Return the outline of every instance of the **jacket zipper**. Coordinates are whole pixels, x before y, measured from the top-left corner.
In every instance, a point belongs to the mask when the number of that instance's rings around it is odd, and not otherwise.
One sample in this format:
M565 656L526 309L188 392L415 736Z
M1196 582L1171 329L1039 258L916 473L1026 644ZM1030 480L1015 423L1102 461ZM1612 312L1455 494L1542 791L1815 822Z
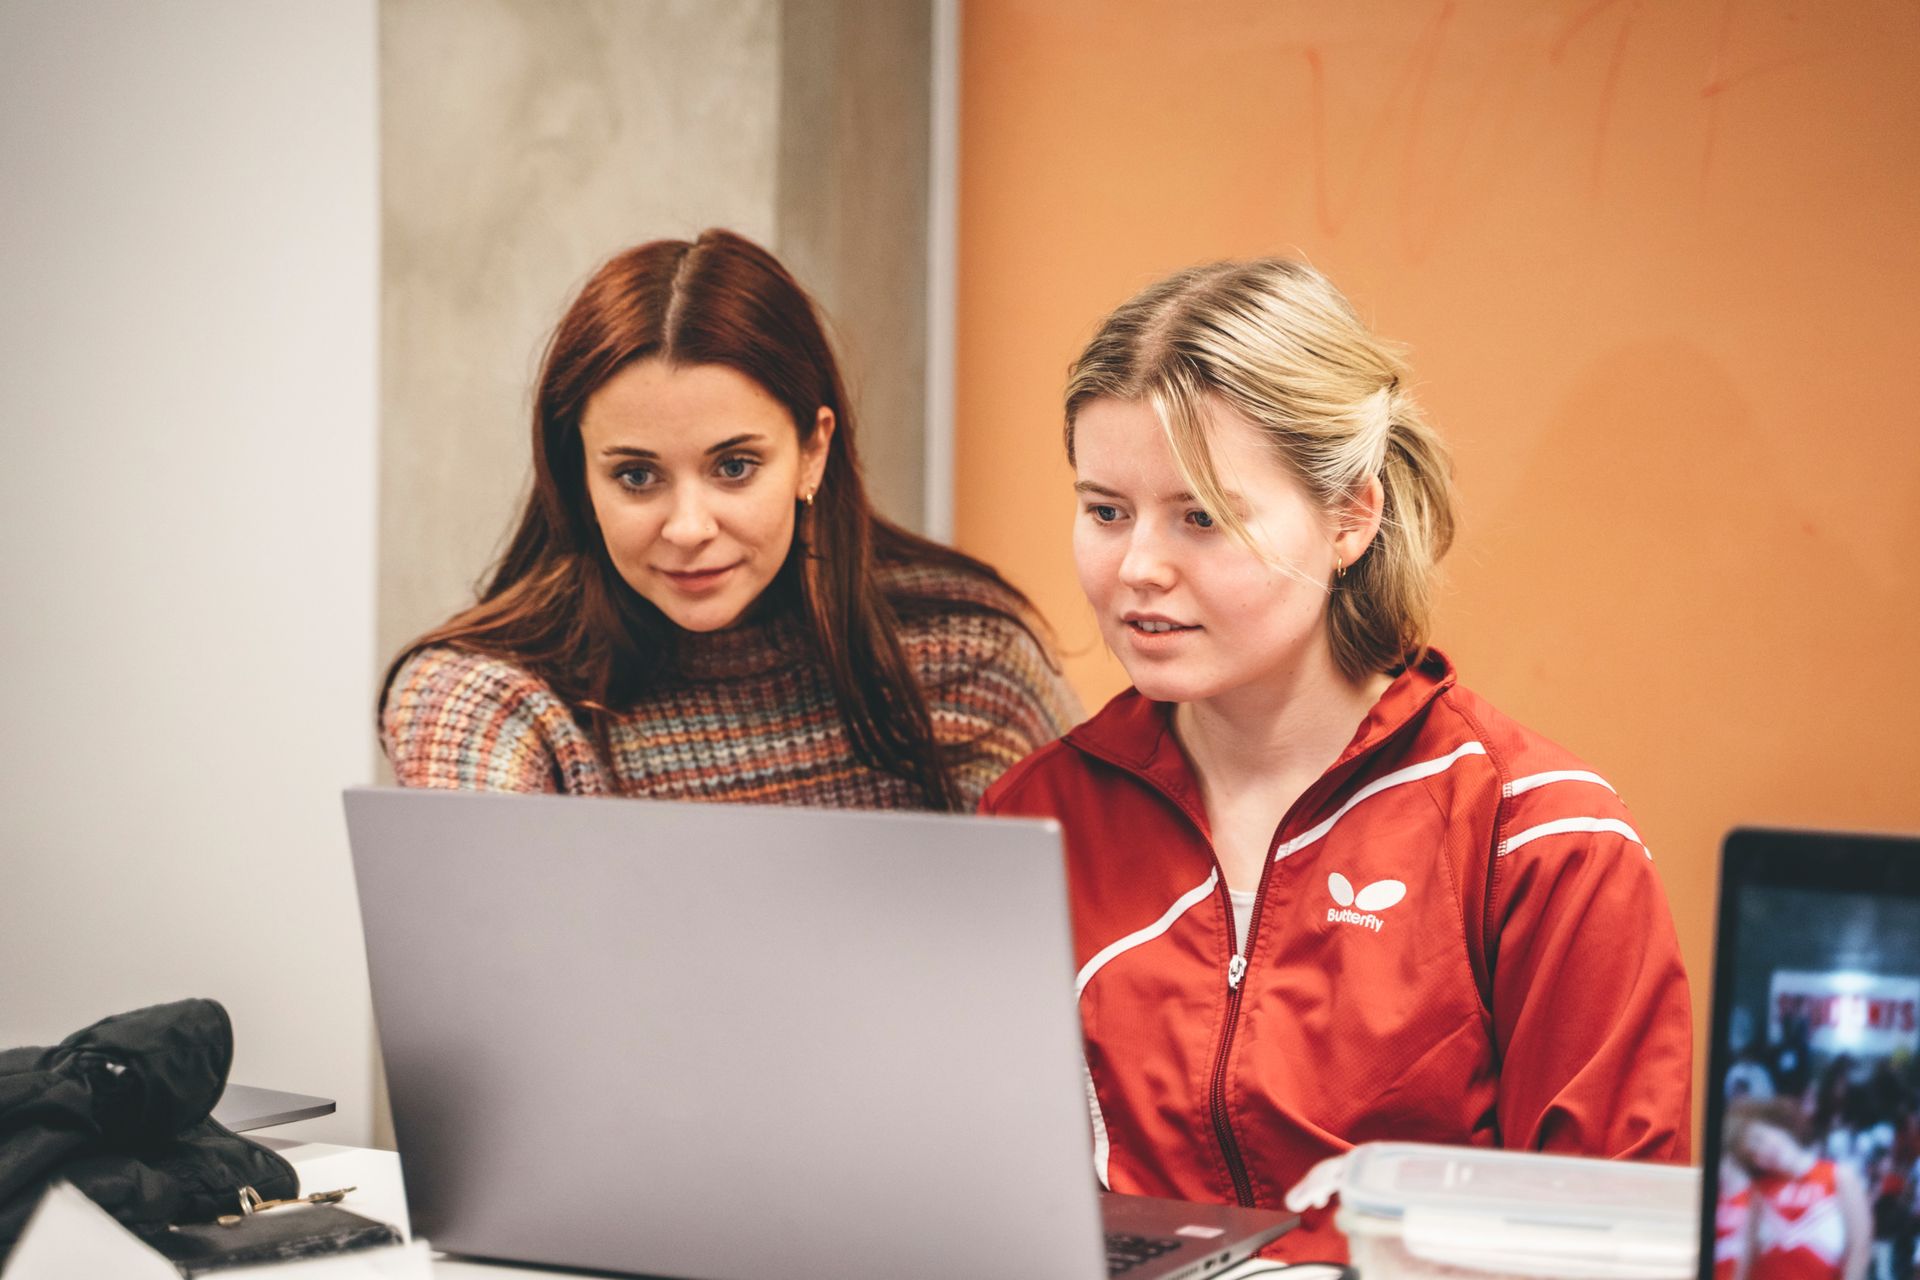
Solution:
M1209 1109L1216 1137L1234 1186L1236 1200L1241 1207L1256 1207L1250 1179L1226 1114L1225 1091L1227 1064L1243 996L1242 983L1247 967L1229 901L1227 913L1228 938L1231 954L1227 971L1229 995L1222 1040L1215 1061L1209 1093ZM1256 932L1264 904L1267 885L1275 863L1274 854L1286 825L1284 817L1269 847L1248 921L1247 938L1249 942ZM1189 821L1212 855L1222 892L1227 891L1224 868L1212 851L1212 842L1206 823L1175 796L1155 786Z
M1227 970L1228 1004L1220 1048L1217 1053L1209 1093L1210 1118L1240 1207L1256 1207L1249 1175L1226 1114L1225 1088L1228 1062L1243 996L1242 982L1247 966L1229 901L1227 913L1228 938L1231 954ZM1264 905L1267 886L1276 861L1273 856L1286 825L1284 818L1269 847L1248 921L1247 943L1255 936ZM1161 790L1185 816L1212 852L1211 839L1205 824L1178 799ZM1224 868L1214 856L1214 863L1222 892L1226 891Z
M1229 903L1229 941L1234 950L1228 965L1228 1003L1221 1043L1216 1057L1209 1096L1210 1111L1216 1137L1232 1180L1237 1201L1243 1207L1255 1207L1255 1200L1249 1178L1226 1112L1226 1087L1228 1063L1244 993L1242 982L1247 968L1245 955L1257 930L1264 904L1268 880L1275 864L1272 853L1279 841L1278 829L1264 863L1253 906L1249 914L1246 940L1237 938ZM1222 873L1221 884L1225 890L1225 877Z
M1229 995L1225 1026L1215 1063L1209 1101L1214 1127L1238 1200L1243 1207L1256 1207L1251 1182L1226 1112L1226 1085L1229 1059L1244 993L1243 982L1247 967L1245 957L1257 932L1271 877L1278 862L1277 853L1296 814L1314 812L1331 788L1329 780L1337 772L1346 774L1340 761L1296 799L1276 828L1265 857L1243 945L1236 933L1229 908L1229 942L1235 948L1227 969ZM1224 868L1220 881L1225 888Z
M1244 955L1257 931L1276 854L1291 820L1311 796L1316 806L1333 788L1329 781L1337 772L1343 779L1398 732L1451 684L1450 680L1438 686L1383 733L1351 758L1336 760L1326 773L1297 798L1277 827L1265 860L1247 928L1248 947L1240 947L1229 901L1228 934L1232 953L1227 969L1228 1003L1220 1047L1216 1056L1209 1095L1210 1118L1241 1207L1256 1207L1251 1182L1227 1117L1225 1095L1227 1067L1243 996L1243 982L1247 967ZM1161 794L1194 825L1212 851L1206 824L1179 798L1132 761L1116 757L1071 737L1066 738L1084 753L1125 770ZM1224 867L1213 857L1221 888L1225 891Z

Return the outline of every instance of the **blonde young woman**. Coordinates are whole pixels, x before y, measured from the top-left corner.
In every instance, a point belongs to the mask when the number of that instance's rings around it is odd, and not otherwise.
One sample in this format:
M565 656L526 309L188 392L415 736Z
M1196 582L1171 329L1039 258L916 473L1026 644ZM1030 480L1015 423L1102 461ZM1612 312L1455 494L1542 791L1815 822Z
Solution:
M1112 1190L1271 1207L1317 1161L1371 1139L1426 1141L1671 1160L1688 1155L1691 1023L1688 990L1665 896L1635 823L1602 775L1469 692L1428 638L1429 599L1455 520L1447 454L1410 397L1407 369L1322 276L1290 261L1267 260L1196 267L1155 285L1110 315L1071 371L1066 438L1080 503L1073 544L1081 584L1134 687L988 789L985 812L1057 817L1066 830L1098 1177ZM1322 1212L1275 1248L1285 1258L1340 1256L1344 1247Z

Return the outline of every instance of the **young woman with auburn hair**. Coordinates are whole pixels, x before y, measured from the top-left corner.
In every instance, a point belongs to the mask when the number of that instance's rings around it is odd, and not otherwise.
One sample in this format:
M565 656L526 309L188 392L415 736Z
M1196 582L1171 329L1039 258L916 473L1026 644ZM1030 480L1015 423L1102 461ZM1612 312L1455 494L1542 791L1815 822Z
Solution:
M970 809L1000 771L1073 723L1079 708L1036 637L1029 602L985 564L905 531L874 513L861 482L851 405L810 298L770 254L739 235L712 229L693 241L656 241L614 256L586 283L553 334L539 379L533 418L534 487L509 546L476 604L407 646L390 668L379 707L383 741L402 785L876 808Z
M1188 269L1146 290L1108 317L1070 371L1065 440L1080 502L1073 547L1081 585L1134 687L990 787L984 812L1057 817L1065 831L1097 1174L1114 1191L1275 1207L1315 1163L1372 1140L1424 1141L1666 1160L1684 1160L1690 1143L1691 1022L1687 984L1665 896L1631 817L1602 776L1460 686L1449 661L1426 643L1435 576L1455 524L1449 459L1410 395L1408 370L1321 275L1291 261L1271 259ZM1342 1255L1329 1212L1315 1211L1271 1251L1293 1259Z

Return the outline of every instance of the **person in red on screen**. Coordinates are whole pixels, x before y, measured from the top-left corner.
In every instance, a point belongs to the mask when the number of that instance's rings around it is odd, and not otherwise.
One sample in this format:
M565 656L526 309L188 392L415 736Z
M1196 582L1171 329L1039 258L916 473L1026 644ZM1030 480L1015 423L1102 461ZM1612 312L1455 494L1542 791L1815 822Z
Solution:
M1865 1280L1871 1255L1872 1223L1866 1190L1854 1168L1819 1156L1806 1143L1806 1120L1798 1104L1791 1099L1741 1100L1728 1108L1724 1146L1749 1174L1747 1266L1742 1280Z
M983 812L1057 817L1065 831L1097 1174L1111 1190L1271 1207L1317 1162L1369 1140L1411 1140L1679 1161L1689 1154L1691 1025L1688 988L1665 895L1632 817L1600 774L1459 685L1450 661L1427 644L1429 601L1454 522L1449 459L1410 396L1408 370L1319 273L1271 258L1191 268L1153 286L1110 315L1070 371L1065 436L1080 506L1072 543L1081 586L1134 686L987 789ZM1289 1259L1340 1254L1344 1247L1322 1210L1272 1250Z
M1719 1162L1718 1195L1715 1211L1715 1234L1713 1280L1750 1280L1752 1241L1751 1217L1752 1195L1752 1180L1744 1166L1730 1153L1725 1153Z

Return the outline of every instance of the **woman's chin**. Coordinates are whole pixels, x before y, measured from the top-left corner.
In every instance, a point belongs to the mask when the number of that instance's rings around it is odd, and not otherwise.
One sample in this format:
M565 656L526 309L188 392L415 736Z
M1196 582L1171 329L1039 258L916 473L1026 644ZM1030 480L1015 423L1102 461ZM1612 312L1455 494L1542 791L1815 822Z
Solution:
M668 578L654 577L643 579L639 585L628 582L678 629L694 633L711 633L732 629L754 612L754 607L764 593L764 584L754 583L736 566L717 581L696 581L689 586Z
M753 601L737 604L730 604L716 601L689 608L683 602L673 602L677 607L665 607L656 599L655 604L672 624L681 630L697 634L707 634L725 631L737 626L749 612Z
M1206 698L1213 690L1205 682L1195 678L1193 674L1168 669L1159 665L1122 662L1132 684L1140 695L1152 701L1176 703L1197 701Z

